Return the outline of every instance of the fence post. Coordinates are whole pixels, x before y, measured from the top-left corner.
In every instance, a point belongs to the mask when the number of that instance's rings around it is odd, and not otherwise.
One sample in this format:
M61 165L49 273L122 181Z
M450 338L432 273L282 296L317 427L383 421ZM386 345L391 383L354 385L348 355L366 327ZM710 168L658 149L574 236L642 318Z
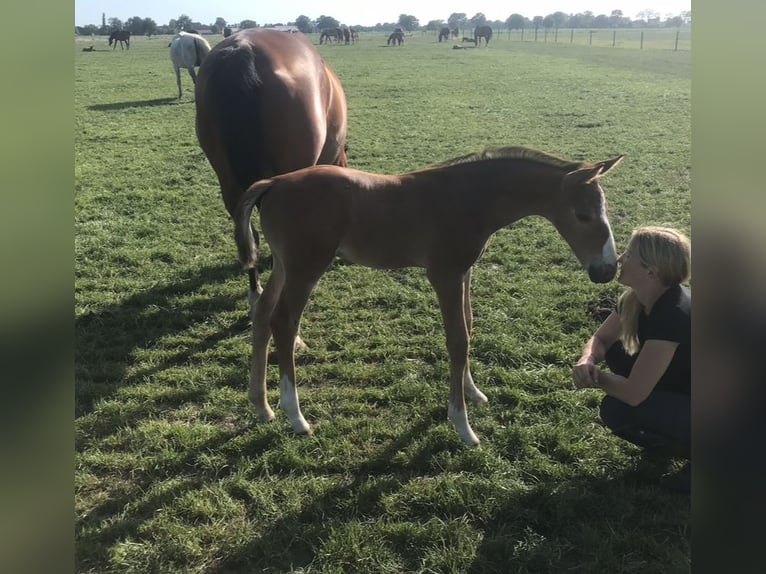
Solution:
M640 37L640 49L643 49L643 47L644 33L642 30Z
M521 40L523 43L524 39L524 29L522 26L521 33Z
M556 28L554 34L554 43L557 43L557 40L558 28Z
M544 33L544 42L547 43L547 36L548 30L549 29L545 28Z
M535 28L535 34L534 41L537 42L538 32L538 28Z
M594 32L593 30L590 31L589 40L589 45L592 45L592 39Z
M616 30L614 30L613 33L613 39L612 46L614 49L616 42Z
M573 43L573 39L574 29L570 29L570 44Z
M678 46L680 30L677 30L675 41L675 44L674 51L676 51L678 50Z

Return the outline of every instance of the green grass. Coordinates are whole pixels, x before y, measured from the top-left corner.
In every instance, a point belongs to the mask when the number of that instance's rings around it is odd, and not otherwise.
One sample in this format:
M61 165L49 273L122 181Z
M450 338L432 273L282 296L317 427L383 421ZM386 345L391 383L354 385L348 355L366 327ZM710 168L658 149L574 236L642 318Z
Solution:
M687 572L690 566L690 502L660 489L651 478L665 469L642 460L638 450L614 437L598 423L598 391L573 392L570 368L598 321L598 309L615 300L619 285L593 285L549 223L532 217L498 233L475 270L473 284L475 323L471 357L475 379L491 404L468 412L482 448L466 449L446 419L448 365L440 312L422 270L378 271L337 263L322 277L304 314L301 333L311 347L297 356L301 407L316 433L310 438L295 437L280 411L274 424L257 424L245 393L249 364L246 282L237 265L232 231L213 172L196 142L191 79L183 76L185 96L179 101L167 51L168 37L136 38L130 51L108 50L105 40L75 42L76 264L76 558L79 573L203 572ZM348 96L350 164L382 174L406 171L494 145L525 145L573 159L599 161L624 153L627 159L603 181L618 245L623 248L633 226L652 223L690 229L690 53L513 41L498 36L489 48L456 50L429 36L412 36L403 47L385 48L385 36L367 34L357 46L320 46L321 52L338 73ZM276 404L276 364L271 364L269 399Z

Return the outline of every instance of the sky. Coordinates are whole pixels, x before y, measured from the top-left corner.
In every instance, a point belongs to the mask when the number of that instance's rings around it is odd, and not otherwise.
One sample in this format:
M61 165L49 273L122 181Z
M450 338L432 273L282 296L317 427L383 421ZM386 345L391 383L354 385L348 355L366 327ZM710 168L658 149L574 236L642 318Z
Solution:
M603 14L610 15L613 10L622 10L624 16L634 19L639 12L648 9L655 10L663 19L667 14L676 15L691 9L691 0L514 0L385 0L381 1L359 0L287 0L283 1L221 0L217 2L209 0L75 0L75 26L100 25L103 12L107 20L114 17L124 21L132 17L150 18L162 26L184 14L200 24L211 24L220 16L228 23L237 23L248 18L260 24L288 23L302 14L314 20L322 15L331 16L343 24L373 26L377 23L396 22L401 14L416 16L422 26L435 19L446 20L453 13L465 13L468 18L481 11L489 20L505 20L514 12L526 17L543 16L559 11L569 14L590 11L595 15Z

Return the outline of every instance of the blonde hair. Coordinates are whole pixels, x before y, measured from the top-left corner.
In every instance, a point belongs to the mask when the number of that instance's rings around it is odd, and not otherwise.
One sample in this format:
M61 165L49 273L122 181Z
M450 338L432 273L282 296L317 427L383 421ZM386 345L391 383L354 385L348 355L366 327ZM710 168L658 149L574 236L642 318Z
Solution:
M646 226L635 229L631 236L627 249L633 256L637 256L643 266L654 270L664 287L674 286L688 280L691 274L691 242L687 236L672 228L652 226ZM620 339L627 353L633 355L639 350L638 331L638 320L643 308L632 288L628 287L619 298L617 307L621 322L621 330Z

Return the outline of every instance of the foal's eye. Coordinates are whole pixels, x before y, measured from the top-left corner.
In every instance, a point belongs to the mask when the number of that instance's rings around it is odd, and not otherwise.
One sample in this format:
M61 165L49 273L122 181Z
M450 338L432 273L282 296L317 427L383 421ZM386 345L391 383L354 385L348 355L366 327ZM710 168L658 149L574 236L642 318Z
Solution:
M593 217L589 214L588 213L576 212L574 216L578 219L577 220L583 223L590 223L593 219Z

